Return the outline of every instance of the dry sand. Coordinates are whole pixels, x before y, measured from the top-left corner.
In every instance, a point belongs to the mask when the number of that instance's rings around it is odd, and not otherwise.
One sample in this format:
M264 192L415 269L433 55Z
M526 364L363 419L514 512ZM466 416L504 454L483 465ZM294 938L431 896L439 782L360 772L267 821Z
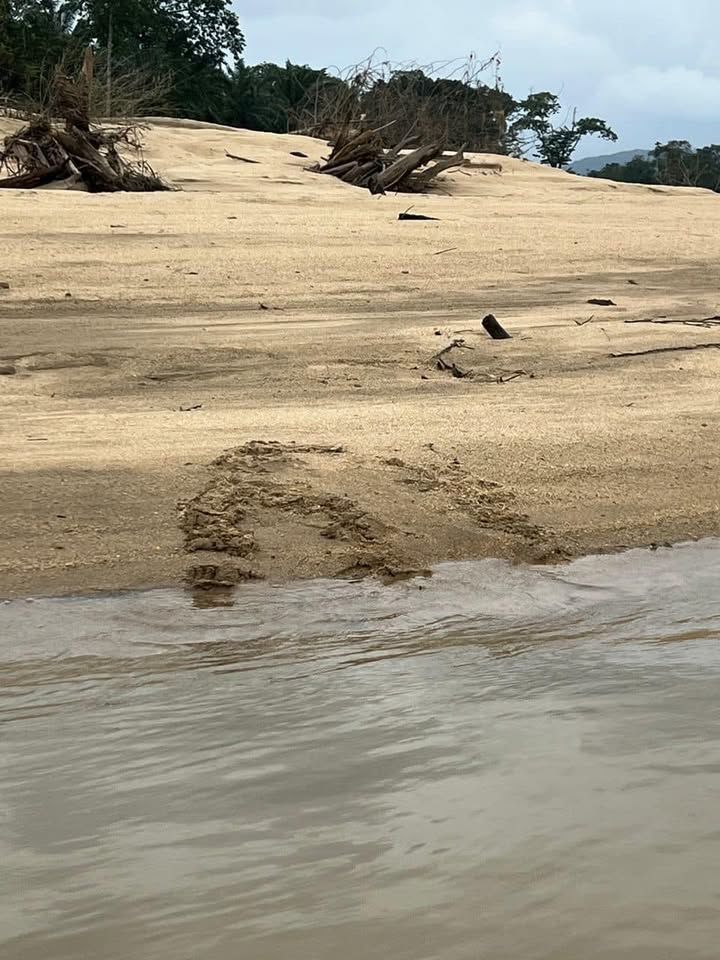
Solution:
M148 131L148 159L184 189L174 194L94 196L57 191L0 193L2 256L0 271L0 360L2 408L2 536L0 596L146 586L196 580L376 573L391 577L447 560L490 555L541 561L589 552L720 533L718 503L720 350L711 348L616 358L613 353L711 343L720 346L720 328L626 324L625 320L652 317L700 318L718 313L717 264L720 253L720 197L703 191L633 187L583 179L504 158L502 175L488 173L480 156L469 169L445 176L442 195L377 198L306 170L309 161L289 154L295 149L319 159L325 146L314 140L160 120ZM432 355L459 336L471 347L452 356L472 377L457 379L434 368ZM486 312L493 312L514 335L508 342L491 342L479 326ZM411 203L438 222L398 222L397 215ZM616 307L588 306L592 297L612 297ZM251 164L225 158L225 150L259 161Z

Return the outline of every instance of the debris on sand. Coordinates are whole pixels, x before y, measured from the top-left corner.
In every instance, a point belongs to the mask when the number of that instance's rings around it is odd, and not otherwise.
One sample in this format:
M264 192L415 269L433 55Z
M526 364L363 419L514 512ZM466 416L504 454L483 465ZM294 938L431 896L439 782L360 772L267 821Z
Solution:
M258 164L261 162L259 161L231 153L226 150L225 155L227 158L249 164Z
M488 314L482 321L482 326L492 339L497 340L511 339L511 335L505 330L493 314Z
M398 214L398 221L438 221L439 218L421 214L414 214L408 211Z
M0 189L31 189L46 187L86 190L93 193L169 191L174 188L157 175L142 156L141 128L133 123L116 127L94 125L90 121L87 83L82 78L73 80L58 72L52 82L52 113L32 115L22 129L5 137L0 153ZM128 160L124 154L133 154L136 159Z
M50 186L71 189L83 189L93 193L168 191L174 189L158 176L143 159L128 161L119 152L124 147L140 155L139 127L97 128L82 130L68 123L61 127L48 119L35 119L19 131L6 137L0 153L0 172L7 175L0 179L0 189L32 189Z
M371 194L383 194L388 190L409 193L425 193L440 174L449 169L462 166L465 160L463 148L451 155L445 154L445 143L441 140L410 148L416 138L410 133L403 138L392 148L385 147L381 134L390 124L379 128L356 131L345 125L336 139L332 152L327 161L316 166L315 172L332 175L346 183L367 188ZM420 219L419 215L400 219Z
M473 350L475 348L466 344L465 339L453 339L450 344L437 353L433 355L432 359L435 363L435 365L438 370L450 372L454 378L463 379L471 376L471 371L464 370L449 358L449 354L453 351L457 349Z

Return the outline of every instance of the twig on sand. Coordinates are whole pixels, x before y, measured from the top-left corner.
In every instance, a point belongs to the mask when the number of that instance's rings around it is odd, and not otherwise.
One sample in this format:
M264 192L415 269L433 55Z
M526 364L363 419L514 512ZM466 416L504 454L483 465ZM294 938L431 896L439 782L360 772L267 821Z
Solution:
M528 376L534 379L534 375L530 374L524 370L517 370L511 374L505 375L501 375L496 378L496 383L501 384L508 383L521 377Z
M261 162L256 160L237 155L231 153L226 150L224 155L228 158L238 161L250 164L258 164Z
M438 360L454 349L459 349L474 350L475 348L467 344L464 339L454 339L447 346L437 353L433 355L432 360Z
M432 359L439 370L451 372L452 376L459 379L463 379L470 376L471 371L464 370L455 364L444 359L447 354L454 349L459 349L474 350L475 348L465 343L464 339L454 339L450 344L437 353L433 355Z
M628 319L623 322L630 324L644 323L653 324L676 324L709 328L713 326L720 326L720 316L717 315L702 319L689 319L691 320L666 318Z
M646 355L682 351L689 351L707 349L720 349L720 342L712 342L710 343L704 343L688 345L682 345L667 347L660 347L639 351L629 352L611 353L607 356L611 358L622 358L646 356Z

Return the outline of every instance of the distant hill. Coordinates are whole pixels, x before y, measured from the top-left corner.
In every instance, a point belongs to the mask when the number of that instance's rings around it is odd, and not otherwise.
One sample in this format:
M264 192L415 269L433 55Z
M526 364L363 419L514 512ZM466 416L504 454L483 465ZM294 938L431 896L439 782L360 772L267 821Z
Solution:
M577 161L570 165L569 170L574 173L581 175L587 175L591 172L600 170L605 166L612 163L625 164L637 156L646 158L650 155L652 151L645 149L638 149L619 152L616 153L582 159Z

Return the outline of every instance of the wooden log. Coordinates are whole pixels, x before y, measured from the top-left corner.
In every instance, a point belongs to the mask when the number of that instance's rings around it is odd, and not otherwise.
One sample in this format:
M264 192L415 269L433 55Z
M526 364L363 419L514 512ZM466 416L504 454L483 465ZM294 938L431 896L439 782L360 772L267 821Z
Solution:
M97 191L117 191L122 189L121 178L110 164L79 130L58 130L54 132L55 137L71 158L80 171L87 180L90 187Z
M328 173L333 176L341 178L344 174L353 169L357 166L357 161L353 160L334 168L331 170L321 167L317 172L322 173Z
M421 146L409 154L400 158L389 166L378 178L378 183L386 190L398 185L407 177L416 170L438 155L442 149L442 144L435 143Z
M507 332L492 314L488 314L482 321L482 326L493 340L499 340L510 339L511 335Z
M63 163L47 167L38 167L31 171L12 177L0 179L0 189L34 189L64 178L66 173L67 163Z
M390 123L386 124L379 128L366 130L360 133L341 146L335 148L332 153L329 160L321 172L331 172L332 168L345 162L351 159L357 159L357 151L362 148L366 149L374 140L377 144L379 133L391 125L394 121ZM375 155L378 151L376 149L366 151Z
M363 164L357 164L355 169L348 172L340 178L346 182L352 183L359 186L365 186L370 176L382 170L382 162L376 159L372 159Z
M391 162L398 158L403 150L417 138L417 136L414 132L417 126L417 119L410 129L395 147L386 152L385 156L387 160Z
M357 161L353 161L349 169L339 177L342 181L351 184L355 184L361 166Z
M451 156L444 157L431 166L412 177L413 182L413 186L418 186L424 188L441 173L454 167L458 167L462 165L464 161L464 153L465 145L463 145L457 153Z

